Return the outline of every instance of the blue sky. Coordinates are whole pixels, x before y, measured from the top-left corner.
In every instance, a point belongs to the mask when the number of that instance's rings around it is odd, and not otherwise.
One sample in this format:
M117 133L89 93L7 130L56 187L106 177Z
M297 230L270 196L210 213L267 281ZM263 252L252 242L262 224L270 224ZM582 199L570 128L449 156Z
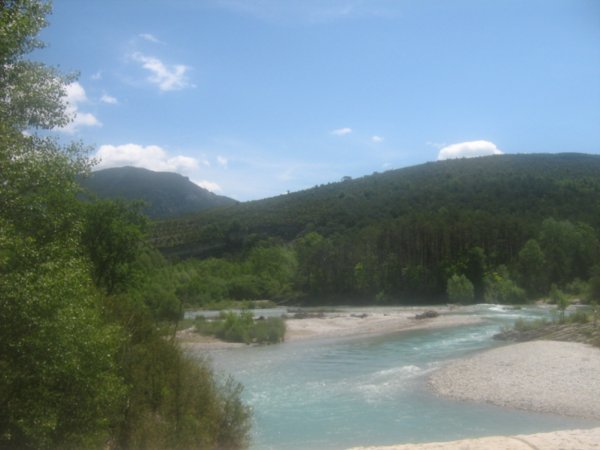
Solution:
M92 145L92 155L102 159L98 168L128 165L178 172L217 193L241 200L259 199L338 180L445 158L497 153L564 152L600 153L600 1L588 0L55 0L49 26L40 36L49 46L33 56L66 72L79 72L79 80L68 88L68 99L75 122L56 133Z

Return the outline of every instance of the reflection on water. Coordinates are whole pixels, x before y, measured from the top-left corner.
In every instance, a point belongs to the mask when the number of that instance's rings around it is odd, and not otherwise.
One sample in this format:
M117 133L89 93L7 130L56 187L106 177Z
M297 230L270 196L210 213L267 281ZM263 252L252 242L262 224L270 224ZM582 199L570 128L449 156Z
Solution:
M286 343L281 345L212 351L210 356L217 372L231 374L245 385L245 399L254 409L254 437L253 450L342 449L359 445L387 445L406 442L421 442L498 434L539 432L566 428L591 426L593 422L548 415L522 412L486 405L457 402L437 398L426 389L427 375L446 361L499 344L491 338L501 327L519 318L533 318L548 315L546 310L535 308L512 310L492 305L476 305L465 313L486 318L485 323L445 329L412 331L379 337Z

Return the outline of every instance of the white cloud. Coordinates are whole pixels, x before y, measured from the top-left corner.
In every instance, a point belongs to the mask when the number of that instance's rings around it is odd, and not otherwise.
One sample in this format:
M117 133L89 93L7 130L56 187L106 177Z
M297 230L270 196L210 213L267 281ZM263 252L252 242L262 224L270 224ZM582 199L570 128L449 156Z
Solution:
M441 160L459 158L465 158L481 156L496 155L503 154L503 152L497 148L495 144L491 142L483 140L476 141L471 141L454 144L441 148L437 159Z
M376 135L375 135L371 137L371 141L374 143L379 143L383 142L384 138Z
M94 168L99 169L124 166L131 166L140 167L156 171L163 171L187 173L198 167L198 161L193 158L180 155L170 157L166 151L159 146L155 145L144 146L136 144L131 143L117 146L111 145L101 145L94 157L101 162Z
M103 94L100 100L101 100L101 102L108 104L118 104L118 100L114 97L107 94Z
M342 128L336 129L331 131L331 134L337 136L343 136L352 133L352 129L347 127Z
M178 65L167 66L156 57L147 56L139 52L135 52L130 56L133 60L141 64L143 68L150 72L151 75L148 77L148 81L157 86L162 91L168 91L179 90L193 86L189 81L186 73L190 70L188 66L178 64Z
M167 160L168 165L173 167L179 170L185 171L186 170L192 170L198 168L198 161L194 158L179 155L174 157Z
M441 143L429 141L428 140L425 144L428 146L430 146L439 150L448 145L445 143Z
M78 82L73 82L66 86L66 99L67 103L74 106L78 103L87 101L87 97L84 89L82 85Z
M77 132L80 127L87 126L102 126L101 122L91 113L87 112L83 112L79 110L79 105L88 101L84 87L78 82L73 82L66 86L64 100L66 107L66 113L72 118L72 122L63 127L57 129L70 134Z
M227 168L228 164L228 159L222 156L217 156L217 161L220 166Z
M158 38L153 35L149 33L142 33L138 36L145 40L149 42L156 43L161 43L161 42Z
M91 75L91 79L95 81L101 80L102 78L102 73L99 71Z
M74 120L70 124L65 127L64 131L69 132L75 132L79 127L84 126L102 126L101 122L91 113L81 112L77 111Z
M212 192L217 192L222 191L222 188L217 183L205 180L197 181L192 180L192 183L193 182L199 186Z

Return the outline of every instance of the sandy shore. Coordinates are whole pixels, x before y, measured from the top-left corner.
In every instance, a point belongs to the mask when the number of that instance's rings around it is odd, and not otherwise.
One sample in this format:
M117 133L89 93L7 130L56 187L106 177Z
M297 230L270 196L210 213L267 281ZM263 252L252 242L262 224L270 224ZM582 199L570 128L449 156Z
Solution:
M498 348L481 353L469 358L452 363L436 372L430 378L430 386L440 395L461 400L487 402L502 406L534 411L595 419L600 420L600 349L584 344L553 341L532 341Z
M527 435L505 436L497 436L454 441L419 444L407 444L394 446L374 447L359 447L349 450L589 450L600 449L600 427L586 430L570 430Z
M426 309L384 309L379 311L358 309L324 314L324 317L315 317L300 319L287 319L286 324L286 341L293 341L320 338L331 338L376 335L380 335L409 330L439 328L464 325L481 322L480 318L449 314L446 307L433 308L442 313L437 317L417 320L414 315L423 313Z
M453 315L447 306L432 309L441 313L438 317L423 319L415 319L415 315L420 314L431 308L350 308L333 312L329 312L305 318L287 318L286 323L286 329L285 342L313 339L346 338L381 335L408 330L430 329L466 325L481 322L480 318L461 315ZM218 349L239 347L245 345L224 342L213 337L203 336L196 333L191 328L177 333L178 340L183 347L197 350L206 349Z

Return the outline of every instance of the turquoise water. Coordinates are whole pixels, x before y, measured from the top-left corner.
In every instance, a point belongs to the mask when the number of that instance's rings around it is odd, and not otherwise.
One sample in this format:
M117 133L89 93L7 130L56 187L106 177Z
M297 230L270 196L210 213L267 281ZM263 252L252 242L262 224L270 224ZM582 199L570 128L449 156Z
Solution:
M252 450L336 450L361 445L387 445L408 442L422 442L499 434L540 432L568 428L593 426L594 422L551 415L528 413L488 405L443 400L430 393L427 388L427 375L447 361L500 344L491 338L504 325L520 317L532 318L547 314L544 310L534 308L512 311L489 305L477 305L467 312L487 319L484 323L463 327L405 332L378 337L286 343L280 345L213 351L210 356L217 373L232 375L245 386L244 398L252 406L254 415Z

